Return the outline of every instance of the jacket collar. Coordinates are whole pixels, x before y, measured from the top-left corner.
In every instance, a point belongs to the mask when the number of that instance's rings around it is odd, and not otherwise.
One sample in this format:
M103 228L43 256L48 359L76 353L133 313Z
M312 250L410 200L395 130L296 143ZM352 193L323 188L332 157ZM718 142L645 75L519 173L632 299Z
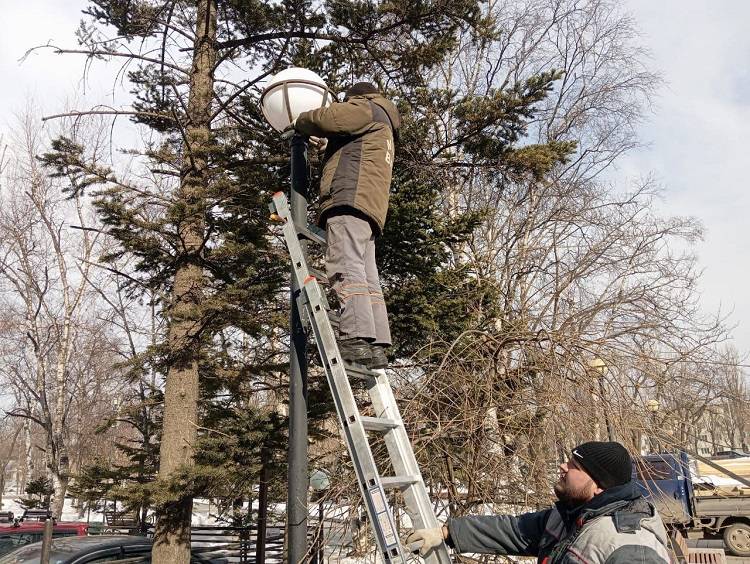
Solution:
M560 514L564 523L568 527L574 524L580 527L585 522L600 515L609 514L635 500L643 496L633 480L628 483L608 489L593 498L584 504L574 507L570 507L560 501L555 503L556 507Z

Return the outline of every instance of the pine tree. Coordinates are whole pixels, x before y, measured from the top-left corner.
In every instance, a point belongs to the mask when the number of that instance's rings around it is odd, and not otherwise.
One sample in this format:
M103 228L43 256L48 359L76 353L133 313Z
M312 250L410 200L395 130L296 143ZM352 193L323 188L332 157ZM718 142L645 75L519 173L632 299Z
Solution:
M109 463L100 459L95 459L89 464L82 468L80 472L76 475L69 489L70 493L76 497L83 508L96 511L103 508L105 501L109 496L110 492L120 484L121 478L117 470L113 470Z
M29 497L20 499L20 503L24 509L50 509L51 497L54 492L54 488L51 481L47 478L43 476L38 477L30 480L26 485L25 492Z

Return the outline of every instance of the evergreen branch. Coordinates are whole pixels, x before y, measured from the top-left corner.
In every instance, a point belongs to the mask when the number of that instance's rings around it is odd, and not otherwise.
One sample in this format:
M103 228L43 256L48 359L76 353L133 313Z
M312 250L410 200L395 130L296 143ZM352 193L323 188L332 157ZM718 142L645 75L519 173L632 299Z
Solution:
M159 169L155 168L150 170L151 173L157 175L165 175L169 176L178 177L180 176L180 172L171 170L163 169Z
M386 34L391 31L406 24L407 20L401 19L390 24L384 27L373 30L364 37L356 38L349 36L345 36L314 32L299 31L293 32L278 32L258 34L253 35L240 39L235 39L217 43L217 49L229 49L241 46L246 46L271 40L284 38L315 39L340 43L344 43L366 45L368 40L378 35Z
M220 431L216 429L213 429L201 426L191 421L190 423L198 430L202 430L206 431L210 433L214 433L225 437L230 439L235 438L232 436L227 434Z
M102 234L107 234L109 233L105 231L100 229L94 228L75 225L72 225L68 226L72 229L75 229L85 231L90 231Z
M137 285L143 288L148 289L147 285L135 278L125 273L114 268L108 267L99 263L93 262L78 258L83 261L93 266L101 268L110 272L118 276L123 277Z
M229 170L235 169L243 166L285 164L289 163L291 157L287 155L278 155L276 156L270 156L235 160L226 163L222 165L224 169ZM308 163L315 164L321 162L322 154L312 150L308 155Z
M229 49L241 46L247 46L271 40L284 38L315 39L344 43L364 44L366 39L356 39L356 38L313 32L308 32L301 31L297 32L279 32L258 34L239 39L225 41L217 43L217 49Z
M244 119L234 112L227 107L224 108L225 113L231 117L239 124L243 126L250 127L254 124Z
M248 82L243 86L239 88L231 95L227 99L223 101L217 96L215 97L219 103L219 106L209 119L212 122L222 111L226 110L230 103L252 86L275 72L275 66L272 69L263 73L254 79Z
M161 62L161 71L162 77L164 74L165 63L166 55L166 48L168 35L167 28L168 30L168 25L171 21L175 6L173 3L169 6L169 10L166 21L166 25L164 25L164 29L161 48L161 54L160 58ZM162 85L162 96L164 96L164 85Z
M32 50L43 47L53 47L55 54L83 54L92 57L98 56L111 57L117 57L133 59L160 65L182 73L188 75L189 71L179 66L162 60L133 53L122 53L114 51L102 50L86 50L66 49L49 45L31 48L24 56L24 59Z
M141 115L166 119L175 120L176 118L167 114L162 114L154 112L149 112L125 110L98 110L78 111L74 111L46 116L41 117L42 121L66 117L78 117L86 115Z
M478 162L456 161L446 159L444 160L433 160L425 164L423 163L417 163L421 166L428 166L444 168L497 168L501 164L498 162Z

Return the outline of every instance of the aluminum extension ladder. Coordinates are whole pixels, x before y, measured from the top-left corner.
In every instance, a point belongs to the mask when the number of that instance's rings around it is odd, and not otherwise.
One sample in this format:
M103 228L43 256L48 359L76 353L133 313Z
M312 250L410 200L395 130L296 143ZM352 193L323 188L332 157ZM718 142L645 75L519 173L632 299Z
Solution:
M273 218L283 223L283 233L300 291L298 298L300 310L306 312L326 374L348 449L353 462L362 495L379 550L386 563L405 563L416 558L402 545L398 536L392 511L387 502L385 489L397 489L403 492L406 508L415 529L439 527L389 382L384 370L371 370L356 364L345 364L341 356L328 312L327 301L316 278L311 274L299 238L303 237L325 246L325 232L312 225L299 226L293 224L286 196L283 192L276 192L270 207ZM380 476L368 440L367 432L382 434L396 476ZM349 378L365 381L367 390L377 417L362 416L357 407ZM423 558L427 564L450 564L451 560L446 545L443 543Z

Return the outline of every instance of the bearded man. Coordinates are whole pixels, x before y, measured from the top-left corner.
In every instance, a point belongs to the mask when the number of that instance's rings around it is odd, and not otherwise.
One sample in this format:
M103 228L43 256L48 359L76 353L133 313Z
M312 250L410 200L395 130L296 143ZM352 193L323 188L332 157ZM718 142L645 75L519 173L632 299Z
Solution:
M632 460L626 449L618 442L587 442L574 448L568 461L559 465L560 477L553 490L558 499L553 508L520 515L472 516L449 519L443 527L415 530L405 541L424 557L444 541L457 552L537 557L539 564L663 564L672 562L666 531L656 510L644 497L632 477Z

